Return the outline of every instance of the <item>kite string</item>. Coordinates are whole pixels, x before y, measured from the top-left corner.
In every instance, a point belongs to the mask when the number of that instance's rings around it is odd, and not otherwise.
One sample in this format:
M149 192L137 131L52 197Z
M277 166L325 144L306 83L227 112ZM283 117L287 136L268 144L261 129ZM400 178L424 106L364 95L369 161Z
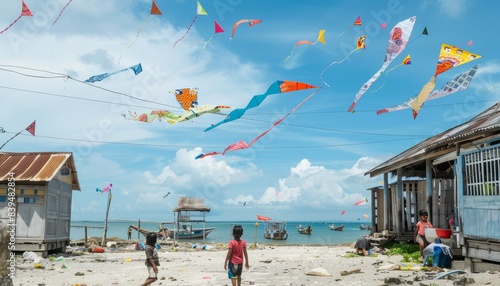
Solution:
M190 24L184 35L180 38L174 43L173 48L175 48L176 44L182 40L188 33L196 20L198 16L198 14L196 14L196 15Z
M4 33L4 32L14 25L23 15L21 14L18 18L11 23L8 27L1 31L0 30L0 34Z
M393 70L399 67L400 66L402 66L402 64L400 64L392 68L385 73L385 80L383 84L378 88L370 92L370 93L374 93L381 89L387 82L387 78L389 73Z
M66 8L72 1L73 0L69 0L69 2L67 2L67 3L60 12L56 19L53 23L52 26L54 26L54 25L59 19L62 14Z
M350 52L340 61L335 61L333 62L325 68L322 72L320 76L321 80L326 86L330 87L330 85L323 80L323 75L325 71L335 64L339 64L343 62L345 60L354 52L358 50L358 47Z
M136 42L138 38L140 33L149 20L151 15L150 13L146 18L145 21L141 25L136 35L136 38L129 44L128 48L129 48Z

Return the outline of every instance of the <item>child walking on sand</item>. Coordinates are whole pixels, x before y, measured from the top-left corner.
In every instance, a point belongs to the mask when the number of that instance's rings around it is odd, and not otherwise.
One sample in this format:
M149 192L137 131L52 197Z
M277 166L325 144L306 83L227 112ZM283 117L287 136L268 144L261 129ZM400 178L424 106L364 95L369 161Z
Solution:
M146 259L145 264L147 268L149 276L146 280L141 286L146 286L151 284L157 280L158 266L160 266L158 255L158 251L156 247L157 238L157 234L153 232L149 232L146 237L146 249L145 247Z
M243 229L241 225L236 225L233 229L234 240L231 240L228 245L228 250L224 264L224 269L228 271L228 276L231 280L232 286L241 286L241 277L243 265L243 262L245 262L245 267L248 271L249 265L245 240L240 239L243 234Z
M420 255L420 260L423 261L423 251L429 244L425 236L425 230L428 228L433 228L433 225L429 222L427 221L428 217L428 212L425 210L420 210L419 214L420 220L416 225L415 232L415 240L419 245L420 251L421 257Z

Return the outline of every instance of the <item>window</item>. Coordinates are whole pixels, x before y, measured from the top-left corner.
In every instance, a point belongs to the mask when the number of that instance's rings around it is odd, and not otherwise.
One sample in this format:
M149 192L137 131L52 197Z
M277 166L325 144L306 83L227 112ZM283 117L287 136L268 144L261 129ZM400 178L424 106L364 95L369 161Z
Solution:
M68 176L70 174L70 170L67 166L63 166L60 170L60 174L63 176Z

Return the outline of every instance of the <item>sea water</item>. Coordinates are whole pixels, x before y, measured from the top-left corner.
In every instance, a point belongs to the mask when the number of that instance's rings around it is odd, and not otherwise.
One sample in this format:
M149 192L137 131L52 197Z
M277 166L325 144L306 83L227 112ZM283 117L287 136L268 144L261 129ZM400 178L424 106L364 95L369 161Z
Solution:
M289 234L287 240L273 240L264 238L265 223L259 221L257 227L255 221L232 222L226 221L224 222L205 222L205 227L215 227L215 229L207 235L204 242L213 243L227 243L233 238L231 234L234 225L240 225L244 228L244 233L242 237L247 243L270 244L297 245L330 245L355 242L360 237L371 232L368 230L360 230L358 222L336 222L335 225L345 225L343 231L334 231L330 229L329 224L322 222L287 222L286 228ZM71 221L70 239L75 240L84 239L85 235L83 226L87 226L87 237L98 237L102 238L104 222L90 221ZM130 225L138 225L139 221L108 221L108 230L105 236L109 239L114 237L122 239L127 239L127 230ZM147 230L158 231L160 222L148 221L140 221L140 227ZM299 225L312 227L312 234L308 235L298 233L297 228ZM145 240L144 236L135 230L132 230L132 240ZM203 238L197 239L182 239L182 241L194 243L203 243ZM199 228L203 227L203 223L193 223L192 228Z

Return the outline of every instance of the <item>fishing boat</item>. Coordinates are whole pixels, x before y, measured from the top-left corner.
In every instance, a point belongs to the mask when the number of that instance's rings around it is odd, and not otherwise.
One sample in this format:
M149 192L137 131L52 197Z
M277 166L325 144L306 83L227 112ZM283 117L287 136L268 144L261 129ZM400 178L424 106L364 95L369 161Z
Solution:
M279 240L286 240L288 237L288 233L286 229L286 222L281 222L265 221L266 226L264 234L264 238L268 239Z
M145 229L139 227L134 225L130 225L130 228L136 230L145 236L150 232L153 232L157 234L159 239L165 238L186 239L192 239L203 238L207 236L211 232L215 229L214 227L202 228L194 228L189 224L180 224L180 229L173 229L164 226L169 223L162 223L158 231L153 231Z
M359 226L360 230L372 230L372 226L367 224L360 224Z
M312 234L312 228L311 226L303 227L302 225L298 225L300 226L297 226L298 233L301 234L310 234L308 235Z
M334 226L336 225L332 224L328 226L331 228L329 229L336 231L343 231L344 227L344 225L343 224L339 226Z

